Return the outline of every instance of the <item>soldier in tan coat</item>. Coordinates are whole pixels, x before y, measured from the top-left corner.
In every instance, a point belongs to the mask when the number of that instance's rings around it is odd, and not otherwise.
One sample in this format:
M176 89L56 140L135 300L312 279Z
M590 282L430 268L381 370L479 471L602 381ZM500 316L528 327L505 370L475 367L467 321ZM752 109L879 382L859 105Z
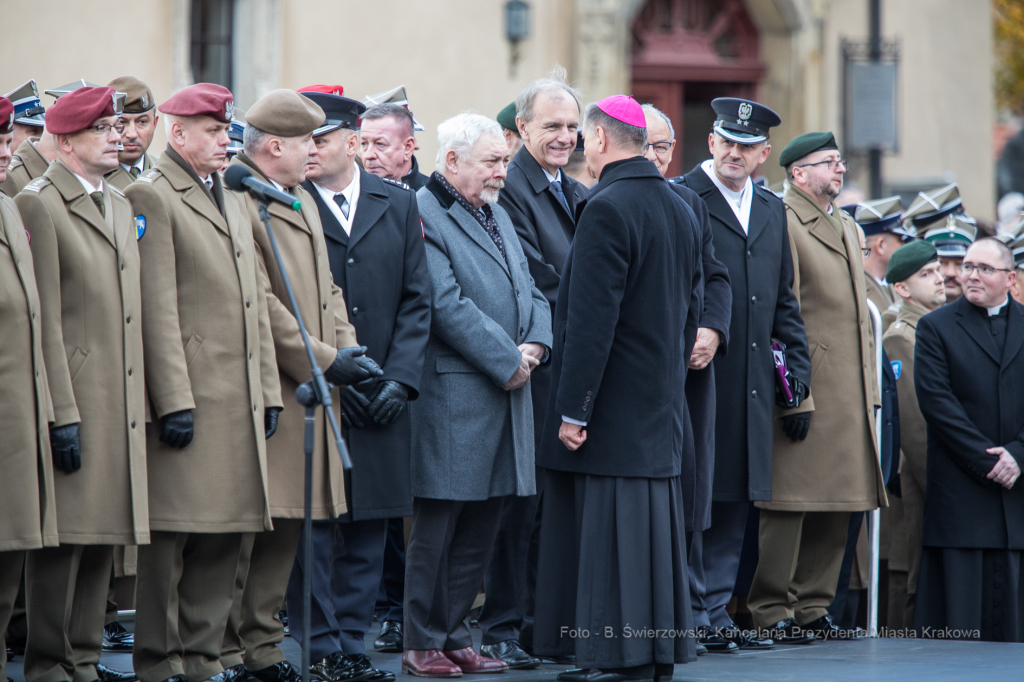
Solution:
M48 424L53 417L42 351L40 306L31 251L18 209L12 199L0 192L0 348L0 386L4 387L0 412L0 461L4 462L0 482L0 634L7 629L22 578L26 551L58 544ZM10 118L15 108L8 99L0 97L0 183L5 179L13 132ZM6 646L0 652L0 680L5 680L6 650Z
M356 383L381 373L375 362L363 356L365 348L356 346L355 330L349 322L342 292L332 281L324 236L314 200L300 187L309 157L316 153L311 133L325 121L325 115L318 105L292 90L275 90L258 100L247 113L243 152L231 162L246 167L259 179L290 191L303 203L299 212L275 203L270 205L271 224L318 363L329 381L337 385ZM298 544L304 510L303 408L290 401L281 417L279 435L267 446L271 510L275 530L255 535L237 626L246 665L261 682L296 681L299 674L277 646L284 637L283 627L276 616L283 603ZM297 386L311 379L311 370L268 235L260 219L256 201L248 195L238 195L248 213L267 290L267 299L283 396L294 396ZM341 463L332 434L320 411L317 418L313 466L313 519L333 518L347 510Z
M835 595L847 538L850 512L871 510L887 503L874 435L874 408L881 403L876 378L861 252L856 223L833 203L841 188L845 167L831 133L809 133L793 139L779 157L790 182L785 198L795 275L793 285L805 325L812 366L810 397L800 407L782 413L774 439L772 501L756 503L761 509L759 541L762 550L748 601L756 627L772 630L784 642L798 640L809 631L819 638L842 636L826 612Z
M912 628L919 569L921 560L927 453L927 427L919 406L914 384L914 357L917 323L922 316L945 304L946 296L943 277L935 246L928 241L917 241L897 251L890 262L887 277L901 301L896 320L883 337L883 344L896 376L900 413L900 482L903 517L902 532L892 534L889 574L889 628Z
M121 141L122 149L118 155L119 162L118 167L106 175L106 179L114 186L123 191L144 172L150 169L154 163L148 152L156 131L159 116L156 112L156 105L152 92L146 83L132 76L122 76L111 81L108 85L117 91L125 93L125 101L120 122L125 126Z
M244 534L271 529L265 440L274 434L282 404L263 284L258 269L250 225L235 197L223 189L217 172L225 158L233 98L229 90L213 84L197 84L179 91L159 108L166 117L168 147L155 166L128 187L143 266L143 332L147 351L146 380L153 422L147 425L152 543L139 549L134 667L142 682L205 680L224 674L220 656Z
M9 163L6 167L7 171L6 179L0 184L0 189L12 198L34 179L43 175L46 171L51 161L56 158L56 149L53 143L53 136L44 130L39 138L28 138L19 145Z
M147 477L139 251L129 201L102 178L117 162L118 125L114 89L85 87L63 97L47 113L47 128L57 145L57 160L15 198L31 240L42 315L43 347L54 414L50 437L57 469L54 483L60 546L32 552L26 568L29 630L24 672L29 682L90 682L96 680L113 545L149 543Z

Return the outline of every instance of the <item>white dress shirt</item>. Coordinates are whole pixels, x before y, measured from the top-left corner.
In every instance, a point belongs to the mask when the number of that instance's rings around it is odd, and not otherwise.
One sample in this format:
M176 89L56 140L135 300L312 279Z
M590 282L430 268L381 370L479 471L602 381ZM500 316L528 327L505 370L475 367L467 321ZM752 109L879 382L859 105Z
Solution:
M119 164L125 171L130 173L131 168L134 167L139 169L139 174L144 173L145 157L144 153L140 158L138 162L132 166L122 163Z
M351 235L351 228L356 212L360 190L360 170L356 168L352 180L347 187L340 192L335 192L324 187L313 181L313 185L318 191L324 202L341 225L347 234ZM334 198L338 194L342 194L346 199L349 211L347 218Z
M745 234L748 233L751 206L753 191L753 184L748 176L742 190L737 192L730 189L722 183L715 172L713 165L713 159L708 159L701 164L702 169L708 176L719 190L734 213Z

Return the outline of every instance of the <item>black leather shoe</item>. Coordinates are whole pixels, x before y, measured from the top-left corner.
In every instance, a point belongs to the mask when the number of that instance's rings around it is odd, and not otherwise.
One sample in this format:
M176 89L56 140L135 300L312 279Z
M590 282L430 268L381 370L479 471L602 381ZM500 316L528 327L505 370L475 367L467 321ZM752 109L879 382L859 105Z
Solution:
M25 652L26 642L26 638L22 637L16 639L12 638L7 640L6 645L8 660L9 662L15 656L23 656Z
M470 627L479 627L479 620L482 610L482 606L470 610L467 616L469 621Z
M846 629L835 625L830 616L827 614L802 626L804 630L813 634L817 639L824 640L850 640L863 638L867 636L866 630L856 627L852 629Z
M239 664L228 668L224 672L224 682L256 682L254 678L246 666L242 664Z
M261 682L301 682L302 676L296 668L286 661L283 661L276 664L257 670L250 671L252 676Z
M708 653L737 653L739 648L738 645L720 635L714 631L706 627L702 627L698 629L698 642L704 646Z
M393 682L396 678L394 673L373 668L370 659L362 654L334 655L339 664L334 670L333 682Z
M593 669L571 669L558 674L556 678L559 682L589 682L589 677L600 673L600 671Z
M403 650L404 639L403 630L403 625L400 621L386 620L382 623L379 635L374 642L374 649L381 652L388 653L401 653Z
M277 619L282 623L285 635L290 637L290 632L288 614L286 610L280 610L277 615Z
M187 682L185 675L176 675L171 677L163 681L165 682Z
M736 644L740 649L755 650L762 650L773 649L775 645L774 641L769 638L759 637L755 631L745 631L735 627L718 629L718 634L725 639Z
M134 635L128 631L118 622L115 621L104 626L103 631L102 650L114 652L132 652L134 641Z
M762 629L758 633L759 637L773 639L775 644L794 645L803 645L813 643L816 638L815 634L807 629L797 625L795 620L791 618L786 618L767 628Z
M491 645L482 645L479 650L482 656L502 660L508 664L509 669L520 669L524 670L537 668L541 664L541 660L531 656L524 651L517 640L511 639Z
M696 656L702 656L708 654L707 648L698 641L696 644Z
M99 682L132 682L138 679L134 673L123 673L109 668L98 663L95 665Z
M9 646L6 646L6 660L9 662L13 661L17 655Z

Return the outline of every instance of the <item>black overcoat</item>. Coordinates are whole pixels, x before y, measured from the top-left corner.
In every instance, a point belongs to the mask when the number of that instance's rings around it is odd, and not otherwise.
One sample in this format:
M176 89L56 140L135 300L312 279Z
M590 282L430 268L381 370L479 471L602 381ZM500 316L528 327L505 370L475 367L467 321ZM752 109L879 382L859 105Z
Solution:
M692 458L692 436L687 444L683 428L686 417L685 382L689 357L696 335L697 288L701 278L700 228L694 213L667 184L652 163L640 156L607 164L580 213L575 236L565 265L556 303L551 396L537 465L550 469L605 476L661 478L681 475L683 459ZM557 438L563 415L587 423L587 440L577 452L570 452Z
M728 269L733 294L730 327L731 352L726 356L718 354L714 361L716 392L715 461L713 496L714 501L738 502L772 499L772 438L775 409L774 400L765 400L762 396L774 396L776 382L770 344L773 337L785 342L790 370L806 385L810 385L810 361L803 323L792 287L794 273L784 206L778 196L755 184L749 223L746 235L725 198L698 164L690 173L671 180L695 191L706 204L713 235L715 255Z
M553 315L562 271L575 229L575 212L577 205L586 198L588 189L562 172L561 183L569 208L561 203L539 164L524 145L517 153L508 168L505 186L500 193L498 203L509 215L529 264L530 273L537 287L548 301ZM546 412L551 380L551 363L544 363L533 370L530 381L537 442L538 447Z
M686 531L705 530L710 526L715 452L716 399L714 365L713 361L701 370L690 369L687 374L686 393L688 412L694 440L694 458L691 464L692 476L685 473L688 463L684 462L683 486L685 499L684 510ZM690 206L699 221L701 233L701 256L703 276L698 292L698 299L701 303L697 320L698 326L712 329L719 332L722 338L715 357L727 354L732 303L732 292L727 268L715 256L712 231L706 206L697 194L683 185L670 182L669 186ZM692 480L693 491L687 489L686 484Z
M402 182L409 186L414 192L425 186L430 176L420 172L417 159L414 154L412 158L412 165L408 174L402 177Z
M400 184L383 180L359 168L360 192L351 232L348 236L309 179L303 185L316 202L323 227L332 276L345 295L349 319L355 328L357 340L384 371L383 379L398 381L410 388L410 399L417 398L431 322L429 279L419 213L415 193ZM411 423L408 410L404 410L394 424L384 428L372 425L362 429L347 429L345 436L354 465L346 479L346 495L353 520L411 516L412 504L410 473Z
M922 317L917 328L914 363L915 387L922 414L927 422L927 477L923 533L923 546L1024 550L1024 486L1020 480L1009 490L986 478L999 457L986 453L987 448L1004 446L1024 470L1024 351L1024 308L1010 298L1004 351L999 353L985 312L963 297Z

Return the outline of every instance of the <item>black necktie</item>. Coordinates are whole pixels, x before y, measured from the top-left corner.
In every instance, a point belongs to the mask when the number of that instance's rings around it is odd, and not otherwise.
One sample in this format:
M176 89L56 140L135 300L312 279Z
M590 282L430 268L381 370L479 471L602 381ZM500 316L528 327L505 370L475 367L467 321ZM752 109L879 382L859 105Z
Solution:
M348 219L349 215L350 205L346 198L342 193L334 194L334 200L338 205L346 219Z
M563 192L561 183L558 179L551 182L551 186L553 189L556 195L567 210L569 210L569 206L566 198Z

